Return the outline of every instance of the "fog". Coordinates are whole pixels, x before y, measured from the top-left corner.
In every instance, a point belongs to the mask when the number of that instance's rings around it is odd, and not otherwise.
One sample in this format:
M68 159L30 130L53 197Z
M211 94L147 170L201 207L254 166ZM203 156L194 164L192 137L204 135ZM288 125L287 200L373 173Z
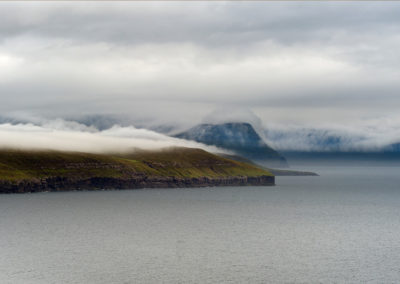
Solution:
M63 151L75 151L93 153L119 153L132 152L139 149L150 150L154 150L169 147L185 147L200 148L212 152L227 152L215 147L205 145L198 143L170 137L145 129L138 129L132 126L128 127L123 127L116 125L106 130L100 131L93 127L89 127L76 122L66 121L60 119L45 122L41 125L35 125L31 123L24 123L14 124L6 123L0 124L0 148L6 148L30 150L43 150L45 149Z
M264 131L264 136L270 145L282 151L331 152L378 152L384 150L388 145L400 142L400 116L384 117L372 119L365 119L357 121L353 121L345 125L336 123L336 124L319 123L309 124L269 124Z
M222 150L190 141L174 138L169 136L188 129L194 124L187 127L177 124L162 124L143 122L136 122L126 117L110 116L88 116L66 119L61 118L53 119L30 115L23 112L17 115L6 117L0 117L0 146L5 147L38 148L49 148L61 150L98 152L111 151L128 151L134 148L151 149L174 146L202 148L214 152L221 152ZM263 140L278 151L333 152L370 152L383 151L388 145L400 142L400 117L385 117L355 121L347 125L340 124L314 123L307 124L301 123L264 123L251 109L239 108L218 108L204 117L199 123L207 123L216 124L230 122L243 122L250 123Z

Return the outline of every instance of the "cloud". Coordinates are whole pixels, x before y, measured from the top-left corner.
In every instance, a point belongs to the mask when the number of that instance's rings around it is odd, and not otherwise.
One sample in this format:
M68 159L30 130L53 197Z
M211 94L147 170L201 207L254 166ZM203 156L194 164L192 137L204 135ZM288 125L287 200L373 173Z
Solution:
M41 149L48 149L66 151L76 151L96 153L111 152L128 152L137 149L157 149L176 146L183 147L199 148L212 152L225 152L227 151L195 142L175 138L159 133L161 128L166 133L174 133L187 129L159 125L157 132L144 128L134 127L130 121L123 117L91 116L77 120L51 119L19 113L11 117L0 117L0 148ZM251 110L218 108L213 111L203 119L202 123L246 122L251 124L262 138L271 146L279 151L318 151L323 152L342 151L381 151L384 147L400 141L400 116L388 116L359 120L347 125L326 123L270 123L266 124Z
M338 152L364 151L369 152L380 151L385 147L391 144L400 142L400 115L395 118L391 117L381 117L373 119L361 121L351 124L344 125L340 124L324 124L316 125L292 124L288 125L276 124L270 124L265 132L265 136L268 143L275 148L282 151L312 151L331 152L340 151Z
M213 109L235 110L241 108L255 112L264 124L273 123L302 122L305 126L315 122L347 124L360 118L370 120L375 117L395 117L398 111L400 83L400 60L397 52L400 48L400 3L389 3L371 2L189 2L80 2L0 3L0 111L3 115L18 112L30 113L37 116L73 118L84 115L120 115L126 117L128 121L147 126L170 124L189 127L200 122Z
M186 147L199 148L213 152L225 152L215 147L205 145L198 143L170 137L145 129L138 129L132 126L128 127L123 127L116 125L106 130L100 131L93 127L83 125L76 122L57 119L58 120L46 121L41 125L35 125L31 123L19 123L17 124L5 123L0 124L0 148L10 148L36 150L41 150L46 149L64 151L74 151L94 153L103 153L107 152L118 153L130 152L139 149L153 150L168 147Z

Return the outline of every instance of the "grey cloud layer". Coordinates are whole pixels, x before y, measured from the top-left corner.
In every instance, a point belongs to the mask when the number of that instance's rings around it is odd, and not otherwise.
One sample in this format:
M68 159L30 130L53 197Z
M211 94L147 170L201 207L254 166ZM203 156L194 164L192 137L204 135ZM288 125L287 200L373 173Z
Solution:
M138 120L193 124L199 122L211 109L244 107L254 110L262 118L263 123L289 121L346 123L355 116L365 118L396 115L399 103L400 51L400 3L392 2L198 2L151 2L4 2L0 3L0 109L1 113L28 112L51 116L70 116L94 113L123 114Z
M240 3L180 2L155 3L135 2L121 2L113 3L101 2L67 3L63 2L55 3L35 3L23 2L21 3L2 3L3 8L1 14L2 19L1 34L7 37L30 34L52 37L78 39L89 41L137 43L150 42L191 42L220 44L225 42L229 44L246 44L264 39L270 39L286 42L333 39L341 34L355 33L359 36L381 33L384 26L384 34L398 30L400 6L394 3L384 4L374 2L364 3L345 3L341 2L319 3L306 2L288 3L258 3L244 2Z

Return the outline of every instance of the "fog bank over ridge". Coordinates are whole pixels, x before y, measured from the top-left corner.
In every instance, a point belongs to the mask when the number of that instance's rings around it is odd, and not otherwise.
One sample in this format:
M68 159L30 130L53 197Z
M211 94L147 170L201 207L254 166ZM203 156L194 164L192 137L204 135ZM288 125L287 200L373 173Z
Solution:
M185 127L178 123L159 124L153 121L136 121L132 118L126 117L95 115L91 116L80 116L75 119L49 118L35 116L26 113L8 117L0 117L0 147L45 148L52 148L60 150L97 152L112 151L126 151L134 148L153 149L174 146L201 148L213 152L219 152L223 150L201 144L171 137L181 131L186 131L190 127ZM382 151L386 146L400 142L400 118L390 117L378 118L371 120L360 120L356 123L347 125L319 123L310 124L294 123L264 123L251 109L227 108L219 108L211 112L196 124L189 125L192 127L199 124L250 123L263 140L273 148L279 151L332 152L369 152Z
M228 152L212 146L207 146L203 144L171 137L145 129L138 129L132 126L124 127L117 125L105 130L99 130L91 126L86 126L76 122L59 119L55 120L49 120L41 125L37 125L30 123L16 123L18 124L4 123L0 124L0 148L7 148L31 150L46 150L73 151L93 153L104 153L108 152L119 153L134 151L138 149L153 150L169 147L183 147L200 148L212 152Z
M400 142L400 116L398 117L384 117L373 119L360 120L351 124L328 124L324 123L306 124L279 124L270 123L264 132L266 138L269 143L278 150L285 151L325 152L369 152L382 151L389 145Z

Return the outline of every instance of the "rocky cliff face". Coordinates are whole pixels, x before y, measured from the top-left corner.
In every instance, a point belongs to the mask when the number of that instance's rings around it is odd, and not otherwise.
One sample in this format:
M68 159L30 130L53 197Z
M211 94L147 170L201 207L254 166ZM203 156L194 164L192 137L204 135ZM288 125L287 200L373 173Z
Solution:
M159 177L148 178L145 176L136 176L138 177L126 178L96 177L85 179L79 179L68 177L55 177L31 180L21 180L17 182L12 182L0 180L0 193L27 193L49 191L93 190L112 189L128 189L151 188L174 188L197 187L228 186L270 186L275 185L275 176L244 177L235 177L213 178L204 177L196 178Z
M288 165L285 158L276 151L266 144L249 123L225 123L216 125L210 124L201 124L186 131L175 135L175 137L200 142L209 145L214 145L221 148L233 151L238 155L254 161L261 161L271 167L287 167Z

